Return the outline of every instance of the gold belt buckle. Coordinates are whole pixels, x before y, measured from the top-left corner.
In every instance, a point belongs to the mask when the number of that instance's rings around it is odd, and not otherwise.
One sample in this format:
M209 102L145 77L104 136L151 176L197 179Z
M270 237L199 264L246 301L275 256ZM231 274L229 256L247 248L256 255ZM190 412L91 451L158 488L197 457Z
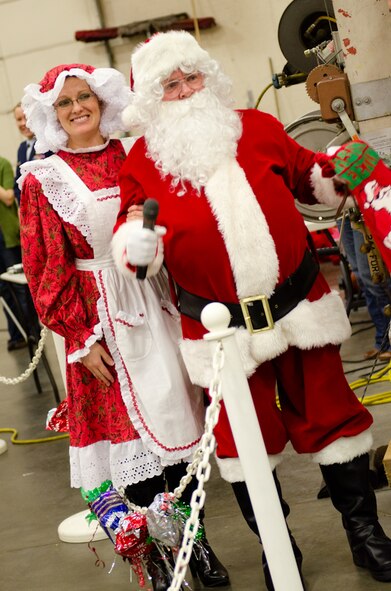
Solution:
M252 334L265 331L270 330L274 328L274 323L268 300L266 295L259 295L257 296L244 298L239 300L241 307L247 330ZM261 301L262 305L265 315L267 326L263 328L258 329L254 329L248 306L255 301Z

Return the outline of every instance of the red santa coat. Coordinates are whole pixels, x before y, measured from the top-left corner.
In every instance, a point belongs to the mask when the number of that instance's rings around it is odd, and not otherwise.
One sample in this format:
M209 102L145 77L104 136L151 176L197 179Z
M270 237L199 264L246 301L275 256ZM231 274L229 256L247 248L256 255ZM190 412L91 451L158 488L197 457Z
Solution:
M114 258L123 272L131 272L124 257L127 231L126 214L130 205L143 202L148 196L159 201L158 223L168 228L164 240L164 261L175 282L187 291L213 301L238 302L240 298L263 294L269 297L277 286L298 268L307 247L307 232L302 216L295 207L294 198L306 203L315 203L323 190L313 185L314 170L327 156L315 154L300 146L285 133L280 123L273 117L255 110L241 111L243 131L238 147L236 159L227 159L211 177L200 195L188 184L186 194L179 196L172 190L170 176L162 178L153 161L147 158L145 141L142 137L136 142L120 172L121 208L113 241ZM245 328L239 328L236 333L246 373L250 377L259 365L280 355L293 346L303 350L340 343L350 335L350 325L339 294L331 291L323 276L319 274L307 297L288 314L277 322L272 330L251 335ZM211 376L212 345L202 339L205 329L200 322L182 315L183 340L181 348L191 379L196 383L208 388ZM220 455L231 455L234 447L227 445ZM331 182L318 176L322 184ZM280 443L268 453L276 453Z

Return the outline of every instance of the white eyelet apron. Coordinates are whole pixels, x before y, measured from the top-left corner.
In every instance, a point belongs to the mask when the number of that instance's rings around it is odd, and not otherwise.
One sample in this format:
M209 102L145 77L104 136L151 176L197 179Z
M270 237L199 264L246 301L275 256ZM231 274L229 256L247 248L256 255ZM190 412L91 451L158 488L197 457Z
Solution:
M108 250L119 206L119 187L92 192L61 158L55 155L48 158L59 173L83 202L87 216L87 227L80 229L94 251L94 259L76 259L76 268L82 272L93 272L100 294L97 304L98 312L104 335L117 371L123 399L131 420L146 447L160 458L163 466L182 460L190 461L203 431L204 411L201 391L191 385L179 351L180 325L179 314L171 302L167 282L162 274L144 281L126 278L116 268Z

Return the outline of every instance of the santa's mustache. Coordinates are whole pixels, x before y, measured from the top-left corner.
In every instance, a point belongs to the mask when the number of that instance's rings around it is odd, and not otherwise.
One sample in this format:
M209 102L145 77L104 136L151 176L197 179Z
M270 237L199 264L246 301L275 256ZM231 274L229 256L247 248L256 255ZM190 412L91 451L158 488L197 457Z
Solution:
M211 92L208 88L202 90L195 93L191 96L184 99L172 101L163 101L160 105L159 113L158 113L157 118L175 115L179 119L187 117L187 116L205 114L205 110L212 105L219 106L220 104L218 100Z

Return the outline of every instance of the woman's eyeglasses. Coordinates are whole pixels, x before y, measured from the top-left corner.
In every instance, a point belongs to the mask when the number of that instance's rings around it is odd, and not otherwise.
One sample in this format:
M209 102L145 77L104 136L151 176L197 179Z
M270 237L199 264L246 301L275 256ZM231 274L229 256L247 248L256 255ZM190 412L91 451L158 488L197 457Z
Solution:
M81 104L86 103L97 96L91 92L84 92L79 94L79 95L76 99L66 98L61 99L53 105L57 109L67 109L72 108L74 102Z
M199 89L202 85L204 81L204 74L198 71L187 74L181 78L179 78L163 82L162 85L164 92L166 96L172 96L179 95L184 82L189 87L194 90Z

